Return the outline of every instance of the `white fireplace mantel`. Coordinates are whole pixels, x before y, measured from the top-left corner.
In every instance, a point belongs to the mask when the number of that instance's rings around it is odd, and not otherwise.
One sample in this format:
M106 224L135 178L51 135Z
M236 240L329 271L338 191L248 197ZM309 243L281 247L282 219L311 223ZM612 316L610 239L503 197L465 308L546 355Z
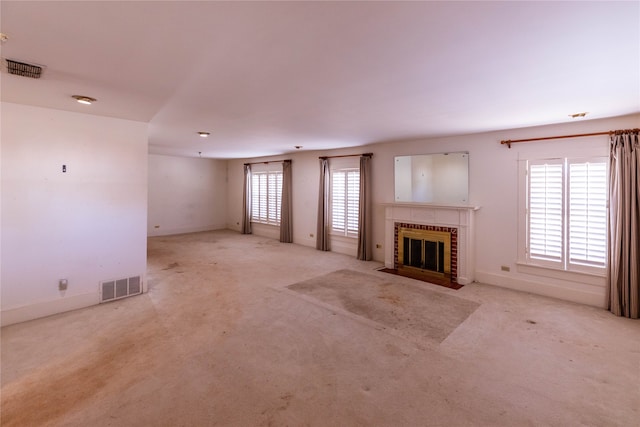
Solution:
M385 267L394 269L394 233L395 223L400 222L414 224L450 227L458 230L458 239L457 282L461 284L467 284L473 282L475 278L475 259L474 214L479 207L475 206L429 204L409 203L385 203L385 251Z

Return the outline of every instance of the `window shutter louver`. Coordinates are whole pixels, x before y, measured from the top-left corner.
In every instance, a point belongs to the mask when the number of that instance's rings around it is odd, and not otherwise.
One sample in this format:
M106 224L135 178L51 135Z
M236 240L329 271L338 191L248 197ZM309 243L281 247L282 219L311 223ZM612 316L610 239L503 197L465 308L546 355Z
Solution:
M282 191L283 183L283 175L284 174L280 173L275 174L276 180L276 184L274 189L275 193L274 197L276 201L276 205L275 214L273 218L277 224L280 224L281 218Z
M346 226L348 235L357 235L358 231L359 215L359 171L347 172L347 181L346 185L347 199L347 205Z
M346 177L345 173L340 171L332 173L332 230L345 232L346 210L346 194L345 190L346 182Z
M251 215L252 221L259 221L260 203L260 175L254 173L251 175L252 197L252 210Z
M529 257L550 262L562 263L563 259L564 236L563 219L563 164L559 161L539 164L531 164L529 171L529 203L528 207L529 227Z
M338 232L346 236L357 236L359 219L359 170L338 170L332 172L331 194L332 204L332 218L331 216L332 232Z
M258 217L259 221L267 222L267 178L266 174L259 174L259 212Z
M607 221L606 214L607 192L607 165L603 162L569 163L569 213L568 217L569 225L569 262L580 264L604 267L606 259L606 231Z
M277 197L275 197L275 190L277 187L277 177L273 174L267 174L268 182L268 188L269 192L268 197L268 209L267 220L275 220L277 216Z
M252 221L276 225L280 225L281 211L282 183L282 172L257 172L252 174Z

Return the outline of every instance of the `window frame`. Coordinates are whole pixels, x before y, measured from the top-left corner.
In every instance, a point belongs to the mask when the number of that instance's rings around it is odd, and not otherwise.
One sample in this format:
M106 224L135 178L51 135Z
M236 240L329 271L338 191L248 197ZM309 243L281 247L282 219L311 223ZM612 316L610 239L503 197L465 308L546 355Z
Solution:
M519 220L518 243L518 264L525 267L523 272L545 275L556 278L556 273L552 272L583 274L594 276L604 277L607 266L606 248L608 241L608 230L606 219L608 212L608 159L604 156L593 156L591 157L567 157L547 159L529 159L519 161L519 203L518 216ZM604 227L604 250L603 265L597 265L573 261L569 258L571 254L571 238L570 234L571 220L570 204L571 190L570 168L572 164L584 164L586 163L595 163L604 165ZM561 260L555 260L545 259L532 256L530 248L530 181L531 177L530 170L532 165L545 164L562 164L562 237ZM549 273L544 273L545 269Z
M359 220L359 187L360 171L359 167L341 165L330 169L330 183L329 194L330 206L329 229L329 233L334 236L339 236L355 240L358 236ZM335 187L335 174L344 174L345 178L344 185L344 197L343 201L344 211L344 223L342 228L334 228L334 198L336 190ZM350 212L354 210L349 208L349 193L350 195L349 188L350 184L348 179L349 174L357 173L356 184L356 188L355 195L356 199L350 202L355 205L355 216L356 220L355 229L349 227Z
M567 175L568 179L567 186L568 192L566 200L567 206L567 238L570 243L567 252L567 258L566 262L570 271L577 271L596 272L606 270L608 261L607 257L608 237L609 233L608 226L608 212L609 202L608 198L609 178L609 163L608 158L601 157L601 158L592 157L590 158L567 158ZM604 169L600 171L605 181L599 184L602 186L600 197L604 198L603 203L599 206L595 203L591 203L602 210L598 213L597 209L592 210L588 216L587 222L592 219L591 224L595 223L598 216L600 216L600 227L602 231L602 249L601 253L602 265L597 262L586 259L582 259L572 260L572 247L571 243L572 221L579 223L578 215L572 215L571 209L572 193L571 188L572 184L571 173L571 168L572 164L602 165ZM589 185L585 191L588 205L591 200L598 198L598 194L593 186ZM597 235L589 233L591 238L596 239ZM594 226L587 225L586 228L598 229ZM577 186L576 193L581 189ZM594 175L599 171L593 170ZM594 249L597 248L594 244Z
M561 269L565 262L565 247L566 243L565 234L566 228L565 213L565 201L564 203L566 179L565 178L563 159L545 159L543 160L532 160L527 163L526 186L526 243L526 263L552 268ZM531 217L532 213L531 202L531 182L534 176L531 172L532 166L542 166L540 165L551 166L561 166L560 183L562 191L560 198L560 228L559 232L560 244L560 252L559 256L545 255L533 255L531 247L532 232L531 230L532 222Z
M258 170L252 170L251 175L251 222L254 223L275 226L280 226L281 220L281 206L283 173L281 168L277 169L273 168L258 168ZM264 207L265 215L264 217L258 212L257 218L255 215L256 209L261 210L261 203L256 208L256 200L260 201L260 196L255 194L255 177L264 177L265 181L265 188L266 194L264 200L265 205ZM269 206L275 203L275 213ZM279 192L279 194L274 194L274 192ZM274 181L275 179L275 190L274 187ZM275 197L275 202L273 200Z

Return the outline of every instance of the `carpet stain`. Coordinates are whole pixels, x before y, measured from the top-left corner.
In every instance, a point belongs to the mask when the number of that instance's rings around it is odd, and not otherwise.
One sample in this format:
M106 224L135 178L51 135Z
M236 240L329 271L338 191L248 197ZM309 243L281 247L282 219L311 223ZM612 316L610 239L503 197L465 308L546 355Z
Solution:
M386 344L385 346L386 352L388 355L396 357L398 356L402 356L406 357L410 355L409 354L403 351L398 347L394 345L390 344Z
M168 270L176 268L180 265L179 264L178 262L173 262L166 267L161 270Z
M274 426L289 425L288 423L284 423L280 418L278 414L288 409L295 394L290 393L286 393L279 396L280 401L275 408L267 408L260 413L267 418L260 423L261 426Z
M129 387L155 368L155 364L143 355L152 353L159 342L158 329L152 328L139 328L117 340L103 341L91 352L89 357L79 358L72 355L53 365L46 366L18 381L3 386L1 402L2 407L1 422L2 426L30 426L50 424L80 408L86 403L112 386Z
M390 290L388 286L381 286L377 298L384 301L388 302L390 304L398 306L402 304L401 296L394 293Z
M284 402L283 405L279 406L278 409L279 410L286 410L289 406L294 395L290 393L287 393L279 397Z
M428 289L426 285L413 285L391 282L372 275L350 270L339 270L329 274L288 286L289 289L314 297L326 303L340 307L350 312L374 321L382 326L395 329L420 340L425 339L440 343L467 318L479 305L478 303Z

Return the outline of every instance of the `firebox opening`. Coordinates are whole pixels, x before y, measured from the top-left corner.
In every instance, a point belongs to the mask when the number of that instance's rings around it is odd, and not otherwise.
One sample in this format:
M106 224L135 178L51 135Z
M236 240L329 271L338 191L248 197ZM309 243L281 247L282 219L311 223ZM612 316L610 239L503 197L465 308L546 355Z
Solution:
M400 228L398 235L398 269L409 269L429 275L436 275L440 277L451 277L451 233L440 231L420 230L405 228Z
M405 237L403 241L404 248L402 261L403 265L444 274L445 272L445 245L443 241L435 241L416 239Z

